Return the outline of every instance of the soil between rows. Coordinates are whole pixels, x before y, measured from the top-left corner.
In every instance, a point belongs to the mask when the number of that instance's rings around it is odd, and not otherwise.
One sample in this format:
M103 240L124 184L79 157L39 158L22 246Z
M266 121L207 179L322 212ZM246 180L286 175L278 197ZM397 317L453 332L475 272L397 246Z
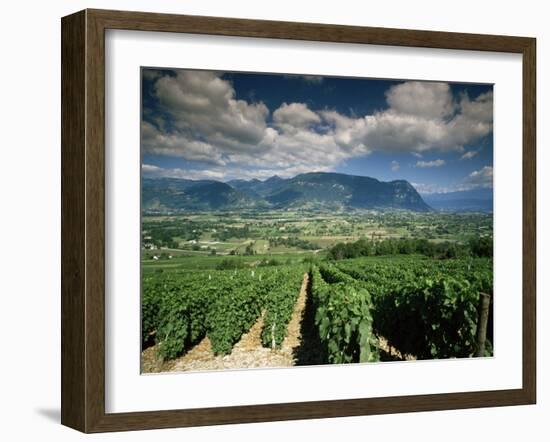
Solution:
M311 307L310 287L309 274L305 273L293 313L287 327L287 333L280 348L274 349L263 347L261 339L264 311L247 333L243 334L241 338L235 345L231 353L223 356L213 354L209 338L205 337L202 341L180 357L169 361L162 361L158 356L157 345L148 348L142 352L142 373L152 373L251 368L286 367L319 363L320 356L315 354L320 347L316 345L315 333L311 326L313 321Z

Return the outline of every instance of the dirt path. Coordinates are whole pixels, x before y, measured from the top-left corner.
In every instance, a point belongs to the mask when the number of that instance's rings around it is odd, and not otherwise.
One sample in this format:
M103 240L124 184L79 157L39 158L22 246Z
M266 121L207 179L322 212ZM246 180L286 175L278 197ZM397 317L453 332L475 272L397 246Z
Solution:
M403 354L398 350L394 347L390 345L386 338L382 336L378 336L378 344L381 351L383 359L387 359L390 361L408 361L417 360L416 356L408 354Z
M212 353L210 339L206 337L186 354L172 361L162 362L156 356L157 346L150 347L142 353L142 371L148 373L174 371L186 371L273 367L295 366L295 353L301 342L301 324L306 304L309 275L305 272L302 284L292 316L287 327L287 334L279 350L262 347L261 337L264 311L248 332L242 335L241 339L235 344L231 353L224 356L216 356Z
M293 355L301 343L301 325L305 310L307 298L307 292L309 281L309 274L305 272L299 294L293 313L287 327L287 334L281 346L281 352L288 356L290 363L287 365L294 365Z

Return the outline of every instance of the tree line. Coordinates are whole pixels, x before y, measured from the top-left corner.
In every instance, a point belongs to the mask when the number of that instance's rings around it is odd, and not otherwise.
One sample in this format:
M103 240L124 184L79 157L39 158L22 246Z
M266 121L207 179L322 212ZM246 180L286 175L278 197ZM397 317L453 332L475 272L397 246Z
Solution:
M351 243L339 243L332 247L328 252L328 257L335 260L355 258L365 256L371 256L409 254L421 254L432 258L445 259L464 257L470 256L475 257L493 257L493 240L492 236L479 236L471 239L465 243L459 243L447 241L437 243L429 241L425 239L403 238L397 239L371 240L363 238Z

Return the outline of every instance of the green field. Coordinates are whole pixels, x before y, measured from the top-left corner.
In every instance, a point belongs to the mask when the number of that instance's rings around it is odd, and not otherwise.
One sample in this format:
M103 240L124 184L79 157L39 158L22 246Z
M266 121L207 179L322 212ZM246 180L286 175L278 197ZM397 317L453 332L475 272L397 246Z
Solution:
M142 338L144 348L154 343L158 356L170 360L186 353L206 337L210 339L213 354L228 355L244 333L262 316L261 343L266 347L279 348L284 340L305 271L311 283L308 290L310 306L302 321L311 325L313 332L302 339L300 346L315 346L316 364L388 361L404 358L427 359L470 357L476 352L477 310L481 291L492 296L493 281L492 258L433 259L422 255L387 255L303 264L255 267L248 261L249 267L231 270L204 269L195 271L178 266L180 261L193 258L175 258L178 262L159 267L163 271L143 273ZM492 313L484 355L492 356ZM214 263L220 257L204 257ZM389 351L383 342L389 343L394 352ZM306 363L297 358L296 365Z
M492 296L492 215L481 213L429 213L364 211L348 213L286 212L219 213L196 213L174 216L143 216L142 235L142 336L144 349L152 345L156 355L163 360L178 359L208 336L214 356L230 354L233 347L261 316L261 345L278 349L283 343L304 275L308 277L307 306L302 322L309 326L295 354L315 354L315 360L296 357L295 364L339 363L442 358L472 356L476 351L477 310L481 291ZM485 355L492 355L492 311Z
M482 236L492 236L492 213L441 213L437 212L421 213L398 211L383 212L375 211L356 211L348 213L332 213L289 211L245 212L202 212L183 215L144 215L142 223L142 259L144 271L155 269L214 269L223 260L235 260L251 267L267 260L274 260L283 263L301 262L307 256L323 257L327 250L340 243L352 243L361 239L377 242L387 239L423 239L435 244L446 243L466 244L470 239Z

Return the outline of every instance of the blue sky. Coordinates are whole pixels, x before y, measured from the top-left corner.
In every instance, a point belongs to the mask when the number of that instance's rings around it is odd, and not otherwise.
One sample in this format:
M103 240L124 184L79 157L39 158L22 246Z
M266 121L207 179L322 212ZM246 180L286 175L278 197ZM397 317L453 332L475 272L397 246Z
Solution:
M142 69L142 171L144 176L227 180L236 179L265 179L274 175L285 177L312 171L330 171L374 177L383 181L406 178L422 193L443 192L492 187L493 165L493 94L491 85L347 78L271 74L230 73L206 71Z

